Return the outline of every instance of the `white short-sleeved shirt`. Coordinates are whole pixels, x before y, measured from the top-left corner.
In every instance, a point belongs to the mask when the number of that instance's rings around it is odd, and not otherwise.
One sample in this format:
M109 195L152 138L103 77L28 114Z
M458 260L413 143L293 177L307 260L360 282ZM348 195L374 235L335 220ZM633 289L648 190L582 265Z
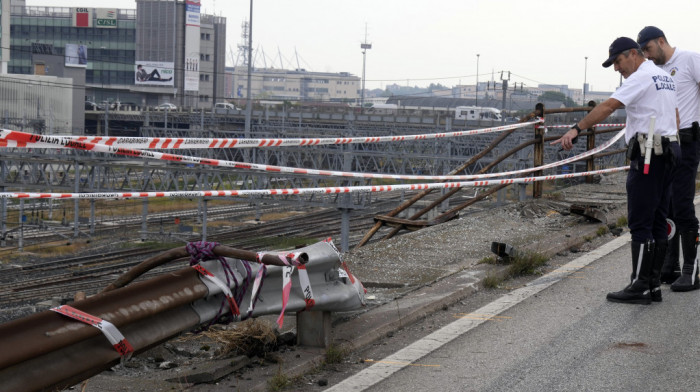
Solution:
M700 53L681 50L676 48L670 59L661 67L671 75L676 85L678 106L680 121L680 128L689 128L695 120L700 122L700 88L698 85L700 82Z
M676 85L670 74L658 67L651 60L645 60L610 97L624 103L627 114L625 139L627 143L637 133L648 134L652 116L656 117L654 134L668 136L677 134L676 111L677 106Z

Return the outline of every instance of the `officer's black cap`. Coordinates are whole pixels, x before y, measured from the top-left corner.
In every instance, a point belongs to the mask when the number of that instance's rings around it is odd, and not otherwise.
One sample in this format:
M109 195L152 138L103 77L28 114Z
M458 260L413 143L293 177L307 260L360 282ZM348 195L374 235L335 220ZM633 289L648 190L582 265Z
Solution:
M645 26L639 33L637 37L637 43L643 48L650 40L655 39L661 37L666 37L662 30L654 26Z
M635 41L630 38L626 37L619 37L613 41L609 48L609 58L601 65L606 68L613 64L618 55L627 50L632 49L638 49L641 47Z

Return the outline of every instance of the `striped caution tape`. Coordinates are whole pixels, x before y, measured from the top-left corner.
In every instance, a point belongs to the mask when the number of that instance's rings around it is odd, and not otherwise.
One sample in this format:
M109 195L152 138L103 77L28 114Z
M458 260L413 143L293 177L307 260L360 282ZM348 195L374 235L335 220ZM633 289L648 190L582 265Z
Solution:
M191 266L202 275L206 279L210 281L220 288L226 297L231 313L234 317L240 315L239 307L236 302L233 294L229 286L224 283L218 278L213 274L205 268L199 264Z
M506 131L534 125L540 123L541 119L528 122L473 130L397 136L365 137L335 138L291 138L287 139L277 138L250 139L240 138L159 138L137 137L112 137L56 136L34 135L36 139L42 139L49 143L60 144L55 142L56 137L64 143L68 142L96 144L120 148L137 149L200 149L223 148L249 148L272 147L306 146L339 144L378 143L410 141L458 137L498 132ZM26 141L26 137L20 132L9 130L1 130L0 135L0 147L29 147L37 142ZM49 147L59 147L54 145Z
M289 252L276 255L285 266L282 267L283 280L282 285L282 307L281 312L277 320L277 323L280 329L283 328L284 316L291 292L292 282L291 277L296 267L298 272L299 280L305 303L305 310L311 309L315 305L315 301L308 274L306 267L300 260L302 252ZM265 252L258 252L256 256L257 260L261 261L266 254Z
M105 336L119 354L125 359L129 359L134 351L133 347L131 345L121 333L114 324L95 316L89 314L67 305L61 305L61 306L49 309L55 312L92 326L100 330Z
M257 257L257 262L261 265L257 272L251 291L250 304L246 316L242 319L246 319L251 317L256 303L258 299L263 282L263 280L266 275L267 268L265 264L262 263L262 254L258 252Z
M567 179L629 170L629 166L618 167L582 172L555 175L489 180L416 184L371 186L320 187L316 188L297 188L250 190L213 190L191 191L153 192L112 192L90 193L45 193L23 192L0 192L0 199L115 199L138 198L184 198L207 197L256 196L280 196L312 194L373 193L395 191L409 191L435 189L449 189L467 187L485 187L490 186L529 183L540 181L548 181L560 179Z
M312 175L367 179L421 180L446 181L498 177L502 177L542 170L585 158L605 149L621 138L624 134L624 129L605 143L576 156L542 166L514 171L473 175L443 175L439 176L409 175L375 174L298 168L220 160L142 150L121 148L84 142L67 142L59 137L27 134L12 131L18 139L20 133L25 143L43 147L47 146L72 148L89 151L94 151L141 158L225 167L240 169L292 174ZM0 131L0 139L2 134L5 131ZM55 143L48 142L52 139ZM32 144L29 140L35 140Z
M624 127L627 125L624 123L602 123L600 124L596 124L589 128L601 128L620 127ZM537 128L559 128L568 129L572 128L572 125L538 125L540 124L534 126Z

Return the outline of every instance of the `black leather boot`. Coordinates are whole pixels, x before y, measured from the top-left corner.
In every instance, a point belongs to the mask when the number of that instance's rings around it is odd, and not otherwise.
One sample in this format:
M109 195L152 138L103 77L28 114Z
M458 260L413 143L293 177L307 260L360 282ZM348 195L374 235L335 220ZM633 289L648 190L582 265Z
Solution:
M680 235L677 231L672 238L668 242L667 252L665 254L665 258L661 269L660 282L668 284L673 283L680 275L679 251L680 243Z
M633 241L631 245L634 271L634 278L630 284L620 291L608 293L606 298L610 301L615 302L635 304L651 304L650 283L650 277L654 253L654 242L650 241L643 243Z
M650 284L650 290L651 300L654 302L662 302L661 285L661 279L663 268L667 259L667 250L669 243L668 239L655 239L653 260L651 269Z
M654 256L654 241L640 242L636 242L632 241L632 266L635 268L633 281L623 289L619 291L608 293L607 297L608 301L630 304L638 304L649 305L651 302L651 291L649 290L651 270Z
M700 289L700 283L698 279L698 262L697 258L698 236L698 231L694 230L681 233L681 241L684 261L681 275L671 285L671 291L678 292L690 291Z

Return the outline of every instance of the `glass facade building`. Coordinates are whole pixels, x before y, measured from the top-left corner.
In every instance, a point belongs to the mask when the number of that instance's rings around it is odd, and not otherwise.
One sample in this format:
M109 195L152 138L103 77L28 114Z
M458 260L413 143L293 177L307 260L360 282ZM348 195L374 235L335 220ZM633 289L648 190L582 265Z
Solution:
M136 10L122 9L117 10L118 27L114 29L93 27L71 27L71 9L63 7L19 7L13 6L11 16L10 43L11 57L8 73L27 74L34 74L31 58L33 43L53 45L53 55L64 56L66 44L81 44L87 46L89 59L85 81L89 84L112 85L110 84L123 85L133 84L133 73L135 57Z
M83 46L87 49L87 61L85 67L85 100L97 102L119 102L132 104L136 106L155 106L164 102L171 102L184 107L212 107L216 97L224 97L223 84L225 49L225 18L201 15L202 40L216 38L217 45L201 45L201 53L185 53L185 42L186 17L194 11L199 12L196 0L137 0L137 9L46 7L11 5L9 73L24 74L55 75L48 65L38 65L33 59L36 54L50 55L62 60L66 55L66 45ZM171 65L172 82L157 85L146 83L138 83L135 78L137 63L144 60ZM185 72L189 59L195 57L211 61L202 61L200 73L207 72L207 76ZM91 20L83 26L77 27L76 14L82 11ZM106 26L100 24L100 14L111 13L112 25ZM199 78L201 82L193 89L191 83L186 90L185 76L191 80Z

